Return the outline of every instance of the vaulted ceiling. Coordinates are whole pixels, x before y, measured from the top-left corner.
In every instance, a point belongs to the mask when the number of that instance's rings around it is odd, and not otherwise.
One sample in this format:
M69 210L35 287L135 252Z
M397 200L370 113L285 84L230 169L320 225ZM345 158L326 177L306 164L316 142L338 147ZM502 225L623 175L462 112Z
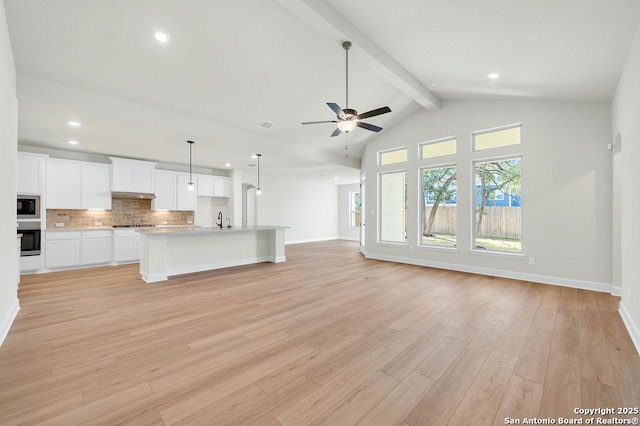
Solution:
M301 122L336 118L325 102L345 104L345 59L341 44L345 39L354 42L350 54L349 106L361 112L387 105L394 112L366 120L387 130L420 109L435 110L447 99L526 99L608 101L612 95L640 17L639 0L420 0L391 2L382 0L135 0L4 0L19 80L19 144L184 164L188 162L187 138L195 140L193 165L210 168L248 168L253 153L262 152L264 174L315 181L355 182L363 146L377 134L361 129L332 139L333 124L302 126ZM163 45L154 39L155 31L167 32L170 41ZM269 131L257 126L263 119L275 123ZM69 127L68 120L81 121L81 128ZM488 73L499 73L498 80L487 79ZM69 139L80 142L75 147L68 144Z

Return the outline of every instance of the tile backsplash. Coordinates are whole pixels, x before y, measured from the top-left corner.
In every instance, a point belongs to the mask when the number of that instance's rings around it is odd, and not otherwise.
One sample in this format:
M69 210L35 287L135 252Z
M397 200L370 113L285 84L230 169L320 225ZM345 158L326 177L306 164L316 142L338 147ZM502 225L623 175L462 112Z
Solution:
M56 223L64 223L64 227L85 227L122 225L137 224L144 224L163 225L165 221L167 225L185 225L193 222L194 218L194 212L172 211L151 211L151 200L139 199L112 199L112 210L107 211L47 209L47 228L52 228L56 227ZM103 225L94 225L99 221Z

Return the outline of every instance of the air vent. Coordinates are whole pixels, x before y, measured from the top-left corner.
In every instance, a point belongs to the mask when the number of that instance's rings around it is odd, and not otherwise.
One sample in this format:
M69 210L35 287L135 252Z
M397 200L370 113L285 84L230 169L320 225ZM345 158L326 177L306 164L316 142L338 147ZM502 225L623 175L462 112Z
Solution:
M268 130L274 126L274 124L275 123L264 120L258 124L258 127L264 129Z

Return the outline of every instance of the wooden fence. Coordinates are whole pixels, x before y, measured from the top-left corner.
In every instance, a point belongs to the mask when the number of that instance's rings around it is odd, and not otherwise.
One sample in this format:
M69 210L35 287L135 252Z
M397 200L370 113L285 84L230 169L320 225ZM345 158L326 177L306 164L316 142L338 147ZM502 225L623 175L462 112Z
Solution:
M519 239L521 238L521 207L486 207L480 232L480 236L488 236ZM439 206L436 215L432 229L432 233L452 234L456 233L457 208L454 206ZM427 206L426 210L425 219L429 216L432 206Z

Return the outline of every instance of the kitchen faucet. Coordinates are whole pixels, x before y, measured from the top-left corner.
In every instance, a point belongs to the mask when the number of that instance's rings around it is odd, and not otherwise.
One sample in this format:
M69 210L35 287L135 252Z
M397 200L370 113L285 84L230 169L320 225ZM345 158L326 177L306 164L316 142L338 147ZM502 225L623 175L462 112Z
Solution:
M216 224L217 226L222 229L223 227L223 219L222 212L219 212L218 217L219 224L217 221Z

